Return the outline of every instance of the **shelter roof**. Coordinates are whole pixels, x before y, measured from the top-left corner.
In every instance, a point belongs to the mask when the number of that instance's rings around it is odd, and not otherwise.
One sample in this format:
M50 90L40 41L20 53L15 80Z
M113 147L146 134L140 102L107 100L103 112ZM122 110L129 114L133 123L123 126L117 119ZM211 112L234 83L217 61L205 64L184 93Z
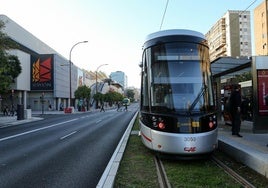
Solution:
M235 74L233 73L239 74L243 74L241 73L247 72L251 70L251 64L252 58L250 57L236 57L238 58L230 57L220 57L211 62L211 69L213 77L219 77L226 78L231 77Z

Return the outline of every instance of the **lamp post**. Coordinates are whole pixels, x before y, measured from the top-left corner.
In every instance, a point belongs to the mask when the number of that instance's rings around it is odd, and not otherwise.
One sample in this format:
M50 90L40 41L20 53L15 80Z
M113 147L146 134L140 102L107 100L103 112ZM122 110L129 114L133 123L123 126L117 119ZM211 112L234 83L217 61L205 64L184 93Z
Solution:
M69 54L69 74L70 84L69 82L70 86L69 101L69 108L71 105L72 91L72 84L71 86L72 81L70 80L72 80L71 75L71 70L72 66L71 55L73 48L79 44L83 43L87 43L89 41L80 41L82 42L78 42L72 46L72 47Z
M99 66L98 66L96 70L96 81L95 85L96 89L96 95L97 93L97 79L98 69L103 66L107 65L109 64L103 64Z

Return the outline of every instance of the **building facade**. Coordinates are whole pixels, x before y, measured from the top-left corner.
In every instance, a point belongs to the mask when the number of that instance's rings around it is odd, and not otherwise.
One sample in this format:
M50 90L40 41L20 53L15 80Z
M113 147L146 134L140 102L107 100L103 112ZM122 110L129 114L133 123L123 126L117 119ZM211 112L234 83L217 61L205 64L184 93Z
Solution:
M128 88L127 87L127 77L125 73L121 71L115 71L117 72L112 72L110 75L110 79L114 80L115 81L120 84L123 88L124 89Z
M250 56L252 55L251 32L250 11L237 11L229 10L224 14L222 18L219 19L205 35L210 49L210 60L212 61L220 57L229 56L231 57Z
M267 4L267 0L264 0L263 2L254 9L254 27L255 45L255 54L258 55L268 55L268 40L267 36L268 32L268 13L267 15L268 9Z
M0 107L5 105L9 106L12 104L16 107L17 104L23 104L25 108L30 108L33 110L60 110L60 107L68 107L69 103L73 106L77 103L74 96L74 92L79 86L84 85L89 87L97 82L101 82L101 79L107 78L104 73L98 73L98 80L96 80L95 74L89 71L83 70L73 64L70 66L69 61L47 45L5 15L0 15L0 19L5 23L5 27L3 31L9 38L17 43L18 49L8 51L9 54L16 55L21 63L22 71L20 75L16 78L15 82L11 87L10 93L1 96ZM71 72L69 71L71 66Z

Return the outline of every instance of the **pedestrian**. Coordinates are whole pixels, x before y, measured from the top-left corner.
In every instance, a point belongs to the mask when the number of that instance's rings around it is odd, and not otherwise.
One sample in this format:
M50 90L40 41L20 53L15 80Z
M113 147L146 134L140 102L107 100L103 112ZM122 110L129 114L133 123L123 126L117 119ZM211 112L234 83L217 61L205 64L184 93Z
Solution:
M3 110L4 116L7 115L8 117L8 107L9 106L5 105Z
M64 107L62 102L61 104L60 102L60 111L63 111L63 107Z
M52 105L50 103L48 109L49 111L52 110Z
M102 101L101 106L100 112L103 112L101 111L105 112L104 107L104 103Z
M11 106L10 116L14 116L15 112L15 109L13 103Z
M241 125L241 97L240 88L238 84L234 85L234 88L230 96L230 111L232 123L232 135L235 135L239 137L241 137L243 136L239 134Z
M117 102L117 111L121 110L120 109L120 102Z

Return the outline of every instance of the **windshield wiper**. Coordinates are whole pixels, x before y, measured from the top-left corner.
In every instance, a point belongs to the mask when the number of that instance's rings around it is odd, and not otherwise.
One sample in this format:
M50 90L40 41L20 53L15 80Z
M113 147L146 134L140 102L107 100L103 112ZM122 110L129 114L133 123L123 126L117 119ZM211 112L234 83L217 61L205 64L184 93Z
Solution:
M190 106L188 110L188 112L190 115L192 111L200 99L205 93L207 87L204 85L203 86L200 91L196 98L195 99Z

